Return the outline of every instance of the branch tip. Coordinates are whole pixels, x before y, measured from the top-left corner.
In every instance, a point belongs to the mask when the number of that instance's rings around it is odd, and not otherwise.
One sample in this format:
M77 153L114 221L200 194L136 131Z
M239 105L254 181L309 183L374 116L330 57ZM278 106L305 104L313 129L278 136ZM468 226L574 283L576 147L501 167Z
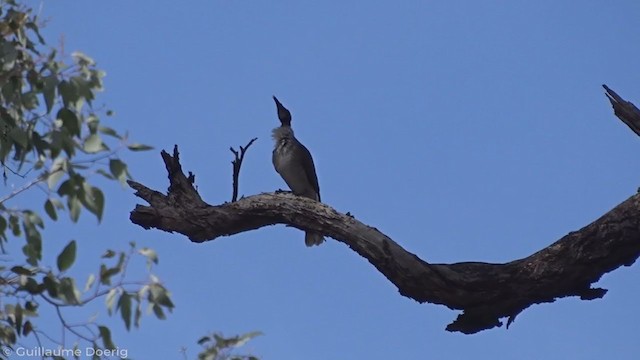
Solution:
M230 147L230 151L234 154L234 160L232 160L232 167L233 171L232 176L233 181L232 183L233 189L232 198L232 202L237 201L238 194L239 180L239 176L241 167L245 154L248 149L257 139L257 137L252 139L248 142L246 146L239 146L240 152L239 152L232 147Z

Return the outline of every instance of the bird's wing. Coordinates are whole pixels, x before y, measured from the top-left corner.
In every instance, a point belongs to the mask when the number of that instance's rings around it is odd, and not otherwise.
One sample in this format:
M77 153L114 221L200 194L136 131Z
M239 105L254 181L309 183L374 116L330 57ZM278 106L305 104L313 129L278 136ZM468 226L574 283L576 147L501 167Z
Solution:
M317 201L321 202L320 196L320 192L319 185L313 159L308 149L302 144L300 144L302 149L301 155L310 160L308 161L300 161L303 165L305 174L309 182L312 186L317 195Z

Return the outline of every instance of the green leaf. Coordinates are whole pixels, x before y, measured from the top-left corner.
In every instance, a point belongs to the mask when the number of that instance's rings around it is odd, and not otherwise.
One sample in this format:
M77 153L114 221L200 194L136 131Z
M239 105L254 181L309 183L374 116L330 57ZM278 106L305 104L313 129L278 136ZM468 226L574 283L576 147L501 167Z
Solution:
M38 303L33 301L26 301L25 305L25 309L30 312L34 312L37 311L38 305Z
M36 23L34 22L27 22L25 25L25 27L32 30L36 35L41 45L45 45L46 44L44 39L41 35L39 31L39 29Z
M22 336L28 336L31 331L32 333L33 327L30 321L27 321L24 323Z
M205 336L201 338L196 342L200 345L203 345L208 342L212 340L211 339L209 336Z
M47 181L50 190L53 190L59 181L67 170L68 166L68 161L66 158L58 157L53 162L48 174Z
M59 210L64 209L64 206L60 200L55 198L49 198L50 202L51 201L55 208Z
M57 258L57 266L60 272L67 270L73 265L76 257L76 243L73 239L62 251Z
M50 218L55 221L57 221L57 214L55 208L51 199L47 199L44 206L45 210L45 211Z
M84 182L84 178L80 176L74 175L65 181L61 184L57 191L58 195L63 196L77 196L78 189L80 185Z
M22 128L18 127L14 127L8 134L10 138L24 148L28 147L28 138L27 134Z
M106 72L99 70L95 69L91 69L90 72L90 77L89 84L94 91L102 91L103 89L103 83L102 79L106 76Z
M162 320L166 319L166 314L165 316L164 312L160 306L156 304L153 304L152 307L154 314L158 319Z
M73 136L80 136L81 132L81 123L79 119L75 113L67 108L61 108L56 115L57 119L61 119L64 128Z
M120 272L120 268L118 267L108 268L103 264L102 263L100 270L100 282L104 285L110 285L111 283L111 277L119 273Z
M86 117L85 122L86 123L88 128L89 128L90 134L96 134L98 130L100 121L98 117L94 114L90 114L90 115Z
M30 210L25 210L24 212L23 210L23 215L26 221L31 224L35 225L41 228L44 228L44 223L43 221L38 214Z
M100 336L102 339L105 348L112 350L115 350L116 348L115 344L113 342L111 337L111 333L109 328L105 326L98 326L99 330Z
M92 66L95 65L95 61L84 53L77 51L74 52L70 54L74 59L77 64L84 67L88 66Z
M0 325L0 343L10 345L15 344L16 340L16 335L12 328L6 325Z
M85 284L84 291L85 292L86 292L92 287L94 283L96 278L94 274L92 273L90 273L88 278Z
M60 293L62 297L67 304L78 305L80 304L80 293L75 285L75 279L68 277L64 277L60 282Z
M54 298L58 298L60 291L60 285L59 283L52 274L49 274L43 278L43 284L48 293L50 297Z
M100 356L96 354L98 354L100 349L96 342L94 342L92 347L93 349L93 353L94 353L92 357L91 356L91 360L100 360L103 358ZM80 360L78 359L77 359L75 360Z
M63 172L61 169L50 174L47 179L47 183L49 187L49 189L53 190L53 189L57 184L64 174L64 170Z
M113 258L116 254L116 252L110 249L109 249L100 257L105 258Z
M245 344L250 340L258 336L262 336L262 332L256 331L252 332L251 332L238 336L233 346L235 347L239 347L244 345Z
M103 214L105 200L103 192L99 188L91 186L85 182L83 185L84 190L83 192L83 196L81 199L82 204L92 213L98 218L100 222Z
M23 310L20 304L16 304L14 312L14 326L16 330L16 331L19 335L22 331L23 319Z
M153 148L152 146L136 143L135 143L127 146L129 150L136 151L143 151L152 150Z
M5 231L7 231L7 220L3 217L5 216L0 215L0 244L2 244L2 240L7 240L7 234L5 234Z
M106 135L114 137L118 139L122 139L122 136L121 136L113 129L109 127L101 126L98 128L99 132L100 132Z
M6 239L6 235L4 234L7 228L8 223L7 223L6 219L2 216L0 216L0 237Z
M13 214L9 216L9 226L12 231L12 234L17 237L21 235L21 232L19 224L19 219L15 214L14 216Z
M101 175L108 179L113 180L115 180L115 177L109 173L107 172L103 169L97 169L96 172Z
M103 150L103 143L99 135L97 134L93 134L86 138L83 146L83 150L88 153L95 153L99 152Z
M115 288L110 289L105 298L105 302L109 315L113 314L112 313L115 302L115 299L118 292L118 288L113 287Z
M94 99L94 95L92 89L92 85L89 81L85 79L85 75L79 75L71 78L70 81L75 87L80 98L76 105L78 107L80 107L82 103L82 100L86 100L90 106L93 99Z
M6 139L3 133L2 137L2 141L0 141L0 161L5 161L7 157L11 151L13 147L13 142L11 141L5 141ZM6 122L4 125L1 119L0 120L0 126L7 127Z
M53 130L55 131L50 132L49 136L50 140L49 146L50 152L50 158L58 158L62 150L63 142L63 137L67 136L69 135L63 135L61 131L57 130Z
M51 151L50 158L57 158L60 154L63 149L70 159L76 153L74 148L75 144L71 135L65 129L59 130L60 129L55 129L49 133L50 140L49 147Z
M126 185L126 182L128 175L127 165L125 163L118 159L111 159L109 165L109 166L111 173L123 186Z
M159 259L158 258L157 252L153 249L145 247L137 251L141 254L146 257L148 262L152 262L156 264L158 264Z
M42 257L42 240L40 232L37 230L36 226L41 219L36 215L32 216L24 211L25 215L23 221L23 227L27 244L23 246L22 250L27 259L27 263L33 266L37 266L38 262Z
M140 301L138 299L137 303L134 318L134 326L137 328L139 328L140 324L140 320L142 315L142 305Z
M30 85L31 85L31 89L41 90L43 87L43 80L38 72L33 69L29 69L31 70L27 71L26 78Z
M150 285L149 290L149 302L167 307L167 308L171 309L175 306L170 299L169 295L165 287L159 284L155 283Z
M28 269L21 266L13 266L10 270L14 273L19 275L23 275L30 276L34 275L34 272Z
M77 88L74 83L64 80L59 82L58 87L59 92L62 97L63 101L65 107L71 107L76 108L78 102L80 98L80 95Z
M21 290L23 289L27 291L28 293L33 294L40 294L43 290L44 292L44 286L40 286L37 282L33 277L27 277L26 282L21 286Z
M44 98L47 110L47 114L51 112L55 101L56 91L58 83L58 79L57 76L52 74L44 78L43 96Z
M75 163L70 167L75 170L86 170L90 168L92 166L88 165L87 165Z
M118 302L117 307L120 310L121 316L125 324L127 330L130 330L131 324L131 314L132 316L131 307L131 296L125 292L123 292Z
M77 222L79 218L81 208L81 204L77 196L73 195L68 197L68 201L67 205L69 209L70 217L73 222Z
M38 107L39 103L36 93L33 91L29 91L21 95L22 100L22 104L26 109L31 110L35 109Z
M144 285L139 289L138 290L137 295L137 299L144 299L145 295L148 293L150 285Z
M76 144L74 140L70 135L64 134L61 138L62 142L61 144L62 148L69 158L73 158L75 156L75 152Z
M37 131L32 131L32 141L35 148L39 156L35 165L36 171L44 166L44 161L47 155L45 150L49 149L49 143L44 139L42 137Z

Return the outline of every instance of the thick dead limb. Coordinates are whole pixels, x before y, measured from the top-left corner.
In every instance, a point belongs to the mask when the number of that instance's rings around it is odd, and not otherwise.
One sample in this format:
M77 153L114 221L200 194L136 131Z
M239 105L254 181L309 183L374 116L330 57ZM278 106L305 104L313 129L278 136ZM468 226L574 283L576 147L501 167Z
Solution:
M640 254L640 194L633 195L592 223L579 230L570 233L549 246L525 258L502 264L471 262L448 264L429 264L405 249L376 229L365 224L324 204L286 193L267 193L246 197L235 202L212 206L203 202L190 181L182 172L176 147L172 156L163 151L162 155L169 173L170 185L167 196L133 181L128 182L138 197L148 202L150 206L137 205L131 213L130 221L147 229L154 228L170 232L179 232L195 242L202 242L276 224L284 224L306 231L318 232L344 243L365 258L399 289L400 294L422 303L440 304L461 312L455 321L447 326L447 330L471 333L503 325L501 319L506 318L508 326L519 313L531 305L548 302L567 296L577 296L586 301L604 296L606 290L592 287L604 274L620 267L632 265Z
M449 264L429 264L403 248L383 233L329 207L311 200L286 193L268 193L246 197L235 202L213 206L195 201L199 196L181 171L176 157L163 152L164 161L179 166L167 165L172 181L168 195L161 194L133 181L128 182L136 191L136 195L149 202L151 206L138 205L131 214L131 221L143 227L181 233L197 243L277 224L286 224L300 229L320 232L344 243L365 258L398 287L401 294L417 301L444 305L464 312L446 329L471 333L501 325L500 318L509 317L511 321L520 312L534 303L553 302L557 297L578 296L584 299L602 298L606 290L590 288L602 275L623 265L631 265L640 254L640 195L634 195L591 224L578 231L570 233L550 246L526 258L503 264L473 262Z

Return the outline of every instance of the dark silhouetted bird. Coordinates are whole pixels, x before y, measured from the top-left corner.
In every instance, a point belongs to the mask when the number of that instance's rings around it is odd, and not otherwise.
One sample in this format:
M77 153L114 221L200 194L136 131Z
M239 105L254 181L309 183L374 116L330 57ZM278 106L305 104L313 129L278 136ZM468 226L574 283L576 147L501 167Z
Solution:
M278 112L278 117L281 122L281 126L273 129L272 134L275 144L272 157L272 161L275 169L280 175L294 194L315 200L320 202L320 194L318 181L312 156L307 148L295 138L293 130L291 127L291 113L282 105L278 99L274 96L273 98L276 104ZM307 246L320 245L324 240L322 235L318 233L307 232L305 235L305 243Z

